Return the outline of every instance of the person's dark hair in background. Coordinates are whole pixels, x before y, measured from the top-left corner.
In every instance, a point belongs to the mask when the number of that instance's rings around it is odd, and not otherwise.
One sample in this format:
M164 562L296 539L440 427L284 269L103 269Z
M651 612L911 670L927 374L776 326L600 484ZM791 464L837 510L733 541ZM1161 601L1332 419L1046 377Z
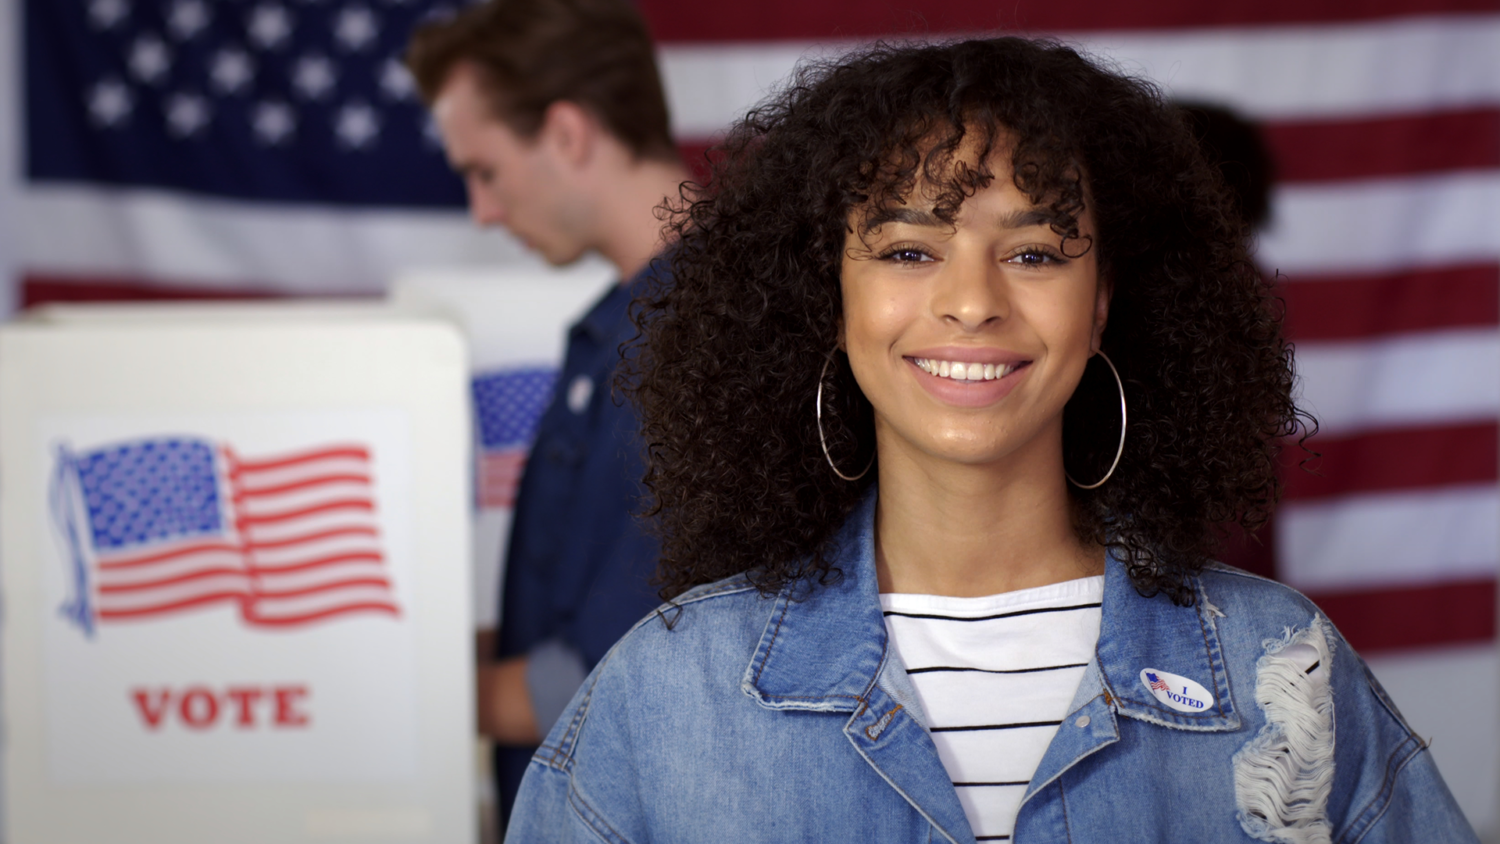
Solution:
M1235 198L1237 206L1249 226L1256 231L1263 228L1270 220L1270 191L1275 174L1273 160L1257 126L1226 107L1201 102L1180 102L1180 106L1206 160L1217 169Z
M670 134L669 117L650 37L642 18L629 3L609 0L522 0L515 2L488 2L466 8L452 17L426 25L414 33L405 60L426 103L434 104L455 67L464 62L477 68L494 113L524 137L532 137L541 125L548 106L560 100L573 102L592 112L616 138L641 158L677 162L678 154Z
M1217 170L1252 235L1265 228L1271 218L1271 190L1276 170L1273 156L1259 127L1229 107L1203 102L1179 101L1178 105L1207 162ZM1238 525L1228 525L1221 560L1266 577L1276 577L1274 554L1274 511L1264 524L1248 533Z

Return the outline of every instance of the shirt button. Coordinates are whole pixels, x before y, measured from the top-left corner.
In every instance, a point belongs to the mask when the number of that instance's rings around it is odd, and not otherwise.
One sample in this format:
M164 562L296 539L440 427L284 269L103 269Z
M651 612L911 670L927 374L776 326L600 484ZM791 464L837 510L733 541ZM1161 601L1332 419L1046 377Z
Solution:
M567 405L574 414L582 414L588 407L594 388L592 380L587 375L579 375L570 384L567 394Z
M1087 727L1090 723L1091 718L1087 715L1081 715L1074 722L1076 727L1081 728Z

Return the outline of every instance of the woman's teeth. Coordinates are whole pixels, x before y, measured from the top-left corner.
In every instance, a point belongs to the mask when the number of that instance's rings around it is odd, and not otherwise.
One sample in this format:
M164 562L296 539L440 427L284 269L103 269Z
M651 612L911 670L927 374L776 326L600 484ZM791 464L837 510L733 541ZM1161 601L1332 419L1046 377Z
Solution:
M972 381L993 380L1004 377L1017 369L1020 363L1002 364L991 364L969 363L954 361L939 361L927 359L913 359L917 366L930 374L959 381Z

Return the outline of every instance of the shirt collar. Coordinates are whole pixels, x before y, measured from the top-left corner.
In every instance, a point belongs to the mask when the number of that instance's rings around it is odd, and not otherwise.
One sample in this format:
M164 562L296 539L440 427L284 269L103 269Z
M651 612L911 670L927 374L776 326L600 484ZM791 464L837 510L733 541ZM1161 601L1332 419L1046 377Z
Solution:
M665 253L655 256L628 281L611 285L576 325L576 329L585 333L596 342L603 343L611 341L618 333L618 327L628 318L630 305L638 294L644 291L643 282L650 278L667 278L669 271L669 256Z
M876 490L874 485L835 537L831 558L842 577L827 586L792 585L779 593L741 686L767 708L854 711L869 692L888 657L887 634L879 598L873 545ZM1147 599L1137 593L1126 566L1112 556L1107 559L1100 635L1090 673L1097 671L1106 698L1121 715L1165 726L1198 731L1238 730L1240 719L1232 697L1216 624L1217 612L1196 576L1188 580L1197 598L1196 605L1182 608L1160 594ZM1142 670L1158 670L1187 677L1203 685L1215 698L1213 707L1203 712L1179 712L1156 699L1140 678Z

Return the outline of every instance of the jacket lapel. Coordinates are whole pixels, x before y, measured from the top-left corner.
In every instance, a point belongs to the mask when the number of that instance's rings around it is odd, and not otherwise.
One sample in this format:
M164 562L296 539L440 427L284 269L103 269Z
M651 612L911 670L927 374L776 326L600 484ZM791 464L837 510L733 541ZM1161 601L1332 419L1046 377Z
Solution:
M1217 611L1204 591L1200 577L1188 579L1197 599L1192 607L1177 606L1163 594L1144 599L1135 590L1124 565L1111 558L1107 566L1100 635L1095 654L1104 687L1119 714L1175 729L1216 732L1238 730L1241 721L1233 699L1216 624ZM1156 698L1142 677L1142 671L1161 671L1179 675L1202 685L1213 697L1212 704L1202 711L1179 711Z
M790 587L777 597L760 641L742 681L742 690L765 708L852 713L843 729L847 739L878 774L951 842L973 841L964 811L921 718L904 666L887 647L887 635L879 600L873 552L873 524L876 496L874 488L835 539L834 561L843 574L838 582L814 588Z

